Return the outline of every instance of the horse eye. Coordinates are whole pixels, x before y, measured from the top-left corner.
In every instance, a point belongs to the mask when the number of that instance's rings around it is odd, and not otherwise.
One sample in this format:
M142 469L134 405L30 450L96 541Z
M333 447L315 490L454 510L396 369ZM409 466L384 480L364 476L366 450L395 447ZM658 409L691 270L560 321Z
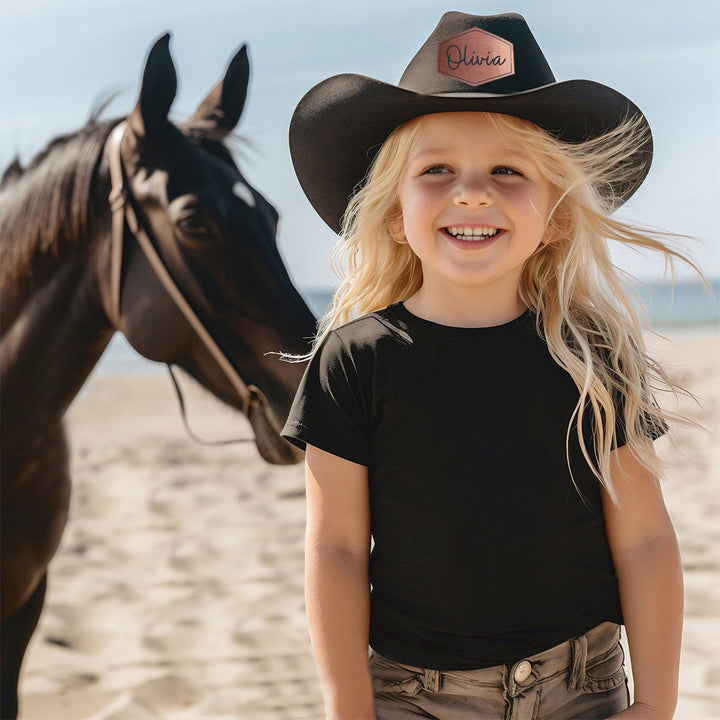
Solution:
M183 235L192 240L204 242L211 242L220 238L220 233L218 225L216 221L209 212L201 208L196 208L187 212L177 219L177 225Z

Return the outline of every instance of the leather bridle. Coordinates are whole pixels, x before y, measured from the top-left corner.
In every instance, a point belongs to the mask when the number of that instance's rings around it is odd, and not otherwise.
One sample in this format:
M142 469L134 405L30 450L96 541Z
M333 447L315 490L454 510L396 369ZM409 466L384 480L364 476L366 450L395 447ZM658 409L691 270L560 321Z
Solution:
M139 221L133 205L133 201L126 183L121 153L121 143L128 124L124 120L112 130L107 140L111 186L109 201L112 215L111 264L111 310L116 327L120 326L123 245L125 224L138 242L156 275L187 321L199 337L237 392L241 400L243 413L248 417L253 406L267 407L267 401L257 386L246 385L192 308L171 276L148 234ZM179 388L169 365L168 366L179 393ZM181 395L179 395L184 418L184 407Z

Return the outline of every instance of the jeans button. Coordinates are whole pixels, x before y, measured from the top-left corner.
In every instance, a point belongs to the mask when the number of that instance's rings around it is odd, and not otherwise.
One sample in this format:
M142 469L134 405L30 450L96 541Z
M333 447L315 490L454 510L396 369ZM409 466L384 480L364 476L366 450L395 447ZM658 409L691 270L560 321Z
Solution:
M530 662L526 661L522 661L516 666L514 674L514 678L516 682L521 683L525 681L530 675L532 671L532 667Z

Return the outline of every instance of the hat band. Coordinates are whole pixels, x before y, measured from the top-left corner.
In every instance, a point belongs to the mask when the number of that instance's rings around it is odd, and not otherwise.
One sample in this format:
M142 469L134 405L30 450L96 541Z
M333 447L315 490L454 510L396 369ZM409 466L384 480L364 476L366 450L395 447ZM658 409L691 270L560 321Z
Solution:
M433 93L429 94L430 97L451 98L467 98L471 99L476 98L491 98L504 97L500 95L492 93L468 92L445 92L443 93Z
M544 88L556 85L556 83L550 83L548 84L531 88L514 93L504 93L500 94L496 93L468 92L448 92L432 93L428 96L447 98L466 98L470 99L475 98L483 98L487 99L498 98L506 98L513 95L522 95L525 93L535 92Z

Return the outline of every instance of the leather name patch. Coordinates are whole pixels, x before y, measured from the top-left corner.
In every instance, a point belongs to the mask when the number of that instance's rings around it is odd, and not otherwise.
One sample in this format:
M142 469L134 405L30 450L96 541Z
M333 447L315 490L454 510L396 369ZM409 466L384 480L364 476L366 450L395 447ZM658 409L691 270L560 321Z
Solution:
M514 74L514 55L512 43L500 37L477 28L473 28L448 38L439 44L438 59L438 73L452 77L472 86L476 86Z

